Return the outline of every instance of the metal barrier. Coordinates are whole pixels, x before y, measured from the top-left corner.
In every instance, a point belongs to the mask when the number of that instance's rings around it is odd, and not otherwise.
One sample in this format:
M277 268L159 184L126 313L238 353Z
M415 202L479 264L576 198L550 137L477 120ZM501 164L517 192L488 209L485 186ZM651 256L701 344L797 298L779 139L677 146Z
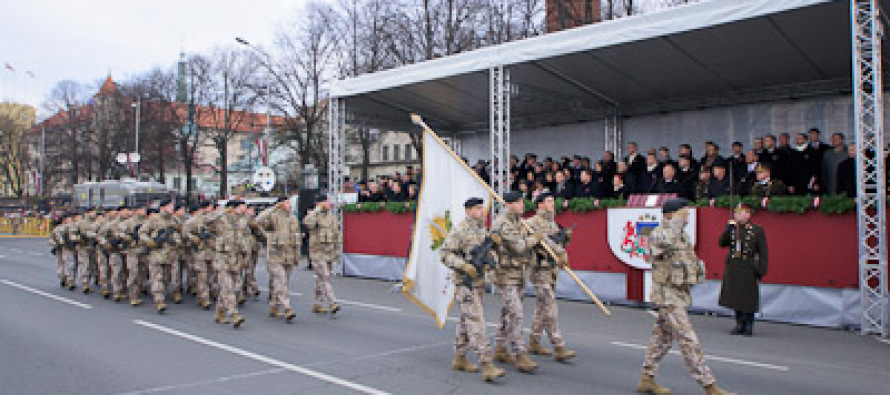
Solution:
M49 219L29 217L25 217L21 218L0 218L0 234L22 235L29 236L48 236L51 231L51 224Z

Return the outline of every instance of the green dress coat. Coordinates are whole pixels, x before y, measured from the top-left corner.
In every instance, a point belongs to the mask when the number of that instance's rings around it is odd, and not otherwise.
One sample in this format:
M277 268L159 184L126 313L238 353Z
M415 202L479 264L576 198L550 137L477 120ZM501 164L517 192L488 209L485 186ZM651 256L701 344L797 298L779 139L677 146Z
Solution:
M719 300L719 305L744 313L754 313L758 311L760 304L759 281L767 272L768 256L766 238L763 228L749 222L738 227L728 226L720 236L718 244L722 247L728 247L729 251L725 261L725 270Z

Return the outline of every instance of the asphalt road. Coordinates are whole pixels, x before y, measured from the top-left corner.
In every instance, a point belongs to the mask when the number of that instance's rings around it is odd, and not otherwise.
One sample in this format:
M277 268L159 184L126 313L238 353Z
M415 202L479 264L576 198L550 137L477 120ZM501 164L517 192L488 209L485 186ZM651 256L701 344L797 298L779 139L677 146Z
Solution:
M560 302L561 324L567 341L580 355L569 363L557 363L544 357L532 357L541 365L535 374L527 375L507 367L508 376L493 385L482 382L481 375L450 371L454 321L439 332L430 317L393 290L392 283L354 278L334 278L334 290L343 301L343 311L335 318L309 314L313 279L310 271L296 270L291 284L298 320L291 326L267 316L266 293L241 309L247 323L239 330L212 322L212 313L197 308L190 297L181 305L171 305L166 315L156 315L149 303L138 308L59 288L55 272L55 258L49 254L44 238L0 238L0 394L384 394L633 394L654 317L644 309L613 307L613 317L606 318L590 303ZM782 324L758 323L755 338L729 336L730 318L693 315L692 320L720 385L741 394L890 394L890 346L874 338L848 332ZM657 379L678 394L702 393L690 377L679 354L666 356ZM485 304L487 322L496 323L499 304L496 298L488 295ZM533 309L534 298L525 298L527 325ZM267 278L263 264L257 271L262 285Z

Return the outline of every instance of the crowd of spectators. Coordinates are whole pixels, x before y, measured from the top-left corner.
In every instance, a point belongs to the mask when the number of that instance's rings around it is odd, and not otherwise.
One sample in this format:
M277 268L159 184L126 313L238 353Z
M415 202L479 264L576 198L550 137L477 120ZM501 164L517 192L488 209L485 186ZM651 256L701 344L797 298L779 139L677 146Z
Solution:
M408 166L406 172L395 172L390 175L386 175L378 176L370 180L363 180L356 183L347 180L346 190L355 190L358 196L358 202L362 203L367 202L408 202L417 200L419 192L419 187L422 175L419 167Z

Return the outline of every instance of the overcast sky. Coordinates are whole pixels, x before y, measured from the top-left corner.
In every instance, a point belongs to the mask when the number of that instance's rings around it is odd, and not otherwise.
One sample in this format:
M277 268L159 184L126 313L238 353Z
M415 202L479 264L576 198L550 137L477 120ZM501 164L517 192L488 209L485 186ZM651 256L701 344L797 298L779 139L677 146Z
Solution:
M216 46L233 45L235 36L241 36L256 44L270 45L275 27L292 18L306 0L13 0L6 0L0 6L3 16L0 25L0 100L20 101L40 107L50 89L58 80L69 79L91 84L111 74L113 78L121 80L157 66L167 67L177 60L180 49L190 52L209 52ZM16 72L6 69L8 63Z

